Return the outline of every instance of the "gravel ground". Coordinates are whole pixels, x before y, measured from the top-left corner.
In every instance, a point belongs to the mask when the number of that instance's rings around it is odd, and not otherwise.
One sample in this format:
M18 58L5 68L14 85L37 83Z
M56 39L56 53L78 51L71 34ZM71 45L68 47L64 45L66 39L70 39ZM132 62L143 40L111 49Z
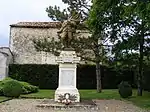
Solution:
M43 101L44 100L38 99L14 99L6 102L0 103L0 112L150 112L148 111L143 110L138 107L137 107L130 103L116 100L95 100L95 101L99 108L97 111L86 109L88 110L77 110L73 109L69 110L64 109L62 110L53 110L49 108L40 108L35 106L37 105Z

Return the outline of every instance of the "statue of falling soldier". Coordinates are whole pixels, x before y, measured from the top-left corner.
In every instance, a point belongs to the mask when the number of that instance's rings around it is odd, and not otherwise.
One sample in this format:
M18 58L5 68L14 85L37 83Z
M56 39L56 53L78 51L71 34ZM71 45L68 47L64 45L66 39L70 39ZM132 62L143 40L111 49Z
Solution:
M75 14L75 16L72 16L67 20L62 23L62 26L58 32L57 32L59 37L63 44L64 48L71 48L71 43L74 38L74 35L76 32L77 27L80 22L79 15L80 14Z

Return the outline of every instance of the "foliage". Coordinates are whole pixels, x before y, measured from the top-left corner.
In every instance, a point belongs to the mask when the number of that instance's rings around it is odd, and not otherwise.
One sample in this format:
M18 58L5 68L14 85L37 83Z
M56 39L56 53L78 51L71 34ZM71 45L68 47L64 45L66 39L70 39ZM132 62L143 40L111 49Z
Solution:
M139 95L142 95L142 86L143 70L143 66L145 58L143 57L149 57L149 49L150 23L150 1L130 0L124 0L126 1L118 0L108 0L110 1L102 0L93 0L93 5L90 14L88 22L90 29L92 29L92 33L96 38L96 34L100 39L101 40L103 40L103 38L108 37L108 42L114 44L111 48L111 54L112 52L114 57L110 57L114 59L110 62L114 62L117 67L119 63L119 67L122 66L122 68L127 68L136 70L137 68L137 78L139 91Z
M81 60L86 62L89 63L95 63L96 61L95 57L97 53L96 52L96 48L97 44L95 45L96 42L95 41L92 37L87 37L89 38L83 37L79 37L78 39L74 39L70 46L74 49L79 57L81 57ZM55 40L53 37L50 41L46 38L38 40L33 40L34 44L35 47L37 51L42 51L49 52L55 55L55 56L59 56L60 52L61 51L63 50L63 46L61 42L59 41L55 41ZM102 62L105 66L106 65L108 60L107 61L106 56L107 52L106 51L105 53L103 49L103 54L104 55L98 54L99 60L100 58ZM100 48L99 49L100 51Z
M125 4L131 4L123 7L124 13L120 16L122 16L121 20L123 24L124 31L121 32L122 35L120 39L118 40L117 41L113 49L113 51L115 54L115 58L118 59L119 62L121 60L126 63L125 64L126 65L127 58L129 58L128 65L132 65L131 66L138 62L139 64L139 60L140 54L139 56L140 50L139 52L140 46L141 38L144 38L144 49L143 51L145 56L149 54L146 53L148 53L149 41L148 37L149 33L149 28L148 24L150 23L149 18L149 7L150 3L148 1L146 2L136 0L132 1L128 0L129 1ZM142 24L142 21L144 21L144 24ZM123 66L124 64L124 63L122 64ZM146 18L141 18L144 17ZM136 59L138 60L133 60ZM140 9L141 7L141 11ZM146 17L145 15L146 13ZM143 25L145 26L142 26ZM144 32L141 32L142 31Z
M13 80L9 80L6 82L5 83L3 87L3 90L4 96L11 97L19 97L22 92L22 88L21 84L17 81Z
M12 78L20 81L24 81L36 86L38 86L40 88L45 88L45 89L49 88L53 89L57 88L58 80L58 66L56 65L38 65L36 64L22 65L13 64L9 66L9 76Z
M22 94L24 94L34 93L38 92L38 87L36 86L30 85L29 83L20 81L20 83L22 86L22 91L23 89Z
M56 21L57 20L58 21L62 21L67 19L68 17L68 15L66 9L63 9L63 11L60 11L60 7L56 6L52 7L54 6L48 6L50 7L46 8L46 12L48 13L48 18L49 16L52 20Z
M132 88L130 84L127 82L123 81L119 84L119 88L117 89L119 89L119 93L122 98L129 98L127 97L132 96Z
M11 78L5 78L4 80L0 81L0 96L3 96L4 95L3 90L4 86L7 81L11 80Z
M107 49L109 49L109 45L105 45L110 41L110 37L112 41L113 40L115 36L114 35L116 34L117 30L114 30L114 26L115 27L119 24L114 24L117 23L119 19L117 18L120 11L117 4L119 2L112 0L107 1L105 0L92 0L93 4L91 9L87 23L89 28L92 33L91 40L92 40L91 45L94 45L94 49L93 50L95 55L96 65L97 88L97 91L100 92L101 92L102 89L101 84L101 78L100 63L104 64L103 63L103 60L106 59L107 51L108 53Z
M35 85L43 89L56 89L58 86L58 70L59 70L57 65L16 65L14 64L9 66L9 76L16 80L25 81L33 85ZM116 71L111 68L108 68L104 66L101 66L102 82L102 86L104 89L107 88L117 88L117 86L122 80L127 81L128 81L133 85L131 86L135 87L133 73L132 71ZM78 65L77 68L77 88L82 89L95 89L96 87L96 79L95 75L96 73L95 69L96 69L95 65Z
M149 60L149 49L150 45L149 41L150 31L150 1L131 0L127 0L126 2L125 0L123 5L122 3L122 10L124 11L121 16L120 14L121 20L120 20L123 24L121 34L122 34L120 39L117 39L116 43L114 46L113 51L115 55L115 60L122 63L120 65L124 66L128 66L129 68L137 70L137 75L138 91L138 95L142 96L142 89L143 71L144 65L147 60L148 58Z
M4 88L0 87L0 96L4 95L3 94L3 89Z
M4 80L0 81L0 94L1 96L4 95L3 90L5 85L7 85L7 82L10 81L14 81L20 84L22 88L22 93L20 94L26 94L38 92L38 87L36 86L34 86L26 82L20 81L15 80L9 77L5 78Z
M4 95L3 94L3 85L1 80L0 82L0 96Z
M78 12L79 13L81 18L83 21L87 18L88 14L89 9L90 11L90 7L89 2L92 0L63 0L61 1L65 4L67 4L67 8L62 10L61 10L59 6L49 6L46 10L46 11L48 14L48 15L52 20L57 21L62 21L67 20L69 16L74 14L74 12Z

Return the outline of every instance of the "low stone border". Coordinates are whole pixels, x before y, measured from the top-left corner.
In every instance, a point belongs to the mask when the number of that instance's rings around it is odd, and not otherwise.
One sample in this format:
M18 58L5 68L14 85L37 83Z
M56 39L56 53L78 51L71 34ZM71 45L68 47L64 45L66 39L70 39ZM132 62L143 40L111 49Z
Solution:
M44 99L41 103L36 105L36 107L41 108L49 108L55 110L63 110L70 109L68 110L72 109L70 110L74 109L72 110L78 110L82 109L83 110L87 110L89 109L92 110L90 109L94 110L98 110L98 107L94 101L90 100L83 100L79 103L72 103L68 105L67 105L60 103L56 102L52 99Z

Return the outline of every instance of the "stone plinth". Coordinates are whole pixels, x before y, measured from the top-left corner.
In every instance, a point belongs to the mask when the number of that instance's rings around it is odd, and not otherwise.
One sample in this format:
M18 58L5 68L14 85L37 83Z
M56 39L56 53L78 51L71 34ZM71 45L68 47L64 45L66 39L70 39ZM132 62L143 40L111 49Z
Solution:
M77 63L79 63L80 59L81 58L77 57L75 51L70 51L66 50L68 51L62 51L59 57L56 58L56 62L59 63L59 84L57 90L55 92L55 101L57 102L61 102L65 99L65 95L68 94L69 100L71 100L71 102L80 102L80 96L77 88L76 87L76 75Z

